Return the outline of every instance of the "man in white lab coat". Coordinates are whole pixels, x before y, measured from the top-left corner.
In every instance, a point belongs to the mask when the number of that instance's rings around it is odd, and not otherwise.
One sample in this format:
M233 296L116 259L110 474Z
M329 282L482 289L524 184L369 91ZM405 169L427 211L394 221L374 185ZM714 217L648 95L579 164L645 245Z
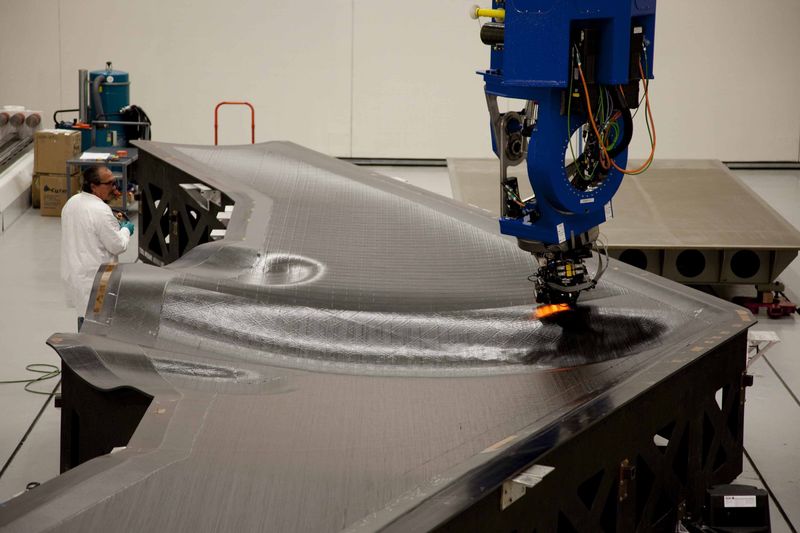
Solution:
M86 309L96 273L101 264L117 261L119 255L126 250L134 230L134 223L128 222L120 223L106 202L117 194L115 179L111 171L105 166L87 168L83 174L83 191L71 197L62 209L61 218L62 231L61 250L61 277L64 282L68 304L75 307L79 316L79 328Z

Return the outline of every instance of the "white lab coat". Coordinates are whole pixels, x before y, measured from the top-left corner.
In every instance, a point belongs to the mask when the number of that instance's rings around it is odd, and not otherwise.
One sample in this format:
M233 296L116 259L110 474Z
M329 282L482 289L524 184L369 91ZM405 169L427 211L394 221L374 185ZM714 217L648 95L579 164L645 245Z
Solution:
M127 229L121 228L111 209L103 200L91 193L81 192L69 199L62 210L61 219L62 232L61 247L61 277L64 283L67 302L71 307L75 307L79 316L84 316L97 270L102 263L116 262L119 254L126 251L131 235Z

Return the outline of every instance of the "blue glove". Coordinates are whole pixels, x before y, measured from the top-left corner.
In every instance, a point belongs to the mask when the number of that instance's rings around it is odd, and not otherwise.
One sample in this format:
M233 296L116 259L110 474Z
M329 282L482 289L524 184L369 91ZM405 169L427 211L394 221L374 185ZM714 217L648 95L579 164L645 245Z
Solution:
M126 228L129 232L131 236L133 236L135 227L132 221L127 221L121 224L121 228Z

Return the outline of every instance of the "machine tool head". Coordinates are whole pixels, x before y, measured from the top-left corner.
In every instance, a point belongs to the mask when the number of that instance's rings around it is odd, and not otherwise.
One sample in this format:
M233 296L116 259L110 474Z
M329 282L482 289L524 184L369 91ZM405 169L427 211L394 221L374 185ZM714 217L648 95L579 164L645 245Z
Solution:
M560 244L548 244L518 239L518 245L533 255L539 266L538 270L528 278L534 285L537 303L551 305L565 304L569 306L574 305L582 292L594 288L608 265L607 255L604 244L599 239L598 227ZM593 257L592 251L596 246L598 251L597 255L598 265L593 277L588 270L585 261Z

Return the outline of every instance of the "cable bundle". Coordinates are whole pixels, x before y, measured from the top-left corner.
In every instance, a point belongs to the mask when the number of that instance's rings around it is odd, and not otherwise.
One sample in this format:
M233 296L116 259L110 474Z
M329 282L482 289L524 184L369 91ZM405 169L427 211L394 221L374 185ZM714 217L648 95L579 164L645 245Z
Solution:
M603 86L598 87L597 114L593 112L588 85L585 78L579 53L576 47L573 51L573 67L577 72L582 84L591 133L588 137L586 149L581 155L576 156L570 134L568 142L575 163L576 173L582 180L579 184L586 187L600 181L612 167L627 175L637 175L646 171L653 162L656 146L656 134L649 96L649 83L640 59L638 67L644 86L644 96L642 100L646 103L646 112L645 119L651 144L651 153L643 165L636 169L624 169L617 165L614 158L628 146L632 137L632 122L635 115L631 116L629 107L625 103L625 96L621 84L612 90ZM572 90L575 76L571 74L569 88L567 110L568 132L571 132L571 116L572 98L578 94ZM596 152L594 165L588 169L592 157L589 153L592 149ZM603 170L595 177L598 166ZM621 118L623 125L618 124Z

